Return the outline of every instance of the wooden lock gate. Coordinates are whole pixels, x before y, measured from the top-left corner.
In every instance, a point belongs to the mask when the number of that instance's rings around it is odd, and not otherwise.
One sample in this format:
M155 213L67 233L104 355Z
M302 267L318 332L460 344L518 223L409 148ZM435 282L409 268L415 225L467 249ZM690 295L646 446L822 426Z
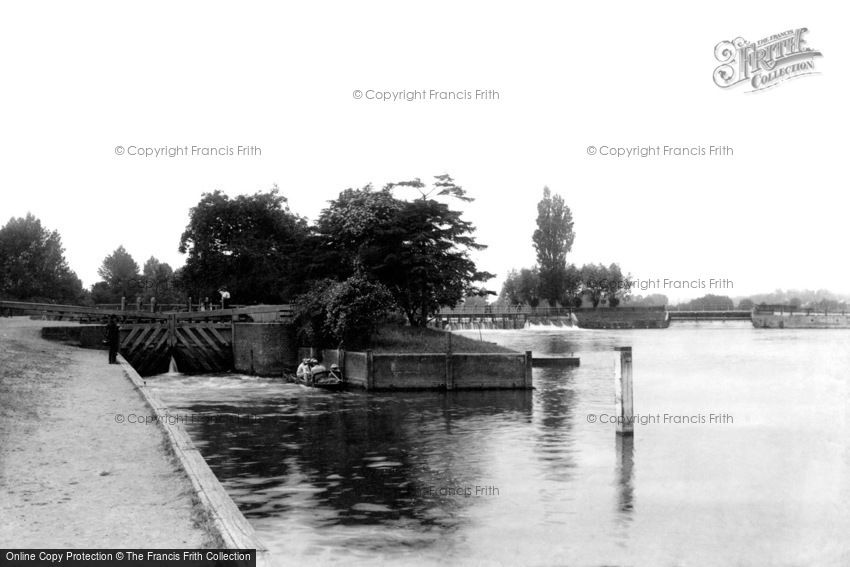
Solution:
M210 373L227 371L232 368L233 359L232 350L232 323L210 322L200 322L189 319L179 320L173 314L164 319L153 323L124 324L121 328L121 341L120 352L141 375L149 375L161 373L168 371L171 358L175 359L178 369L182 372L201 372Z

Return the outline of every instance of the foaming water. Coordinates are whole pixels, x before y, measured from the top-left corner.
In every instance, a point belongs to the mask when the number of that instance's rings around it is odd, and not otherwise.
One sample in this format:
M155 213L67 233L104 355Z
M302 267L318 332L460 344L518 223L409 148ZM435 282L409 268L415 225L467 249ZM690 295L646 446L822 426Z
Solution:
M534 368L535 391L373 393L321 391L270 379L236 375L162 376L147 380L173 410L208 416L251 416L247 421L193 421L186 426L217 476L282 564L365 564L402 562L414 564L613 565L843 565L850 557L846 536L850 523L844 504L850 496L850 446L846 437L850 331L758 330L740 323L673 324L668 330L590 331L566 328L467 331L462 334L541 354L575 353L582 358L580 368ZM617 438L612 424L599 422L613 411L613 351L616 346L634 347L635 410L640 416L730 416L725 423L650 423L638 425L633 439Z

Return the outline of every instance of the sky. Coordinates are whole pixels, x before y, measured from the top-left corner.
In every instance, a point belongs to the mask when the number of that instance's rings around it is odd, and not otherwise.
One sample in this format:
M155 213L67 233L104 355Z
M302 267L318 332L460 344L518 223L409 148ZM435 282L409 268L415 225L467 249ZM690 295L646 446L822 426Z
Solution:
M0 131L0 222L31 212L61 234L69 263L87 286L95 283L102 259L121 244L142 264L151 254L177 268L185 259L176 250L190 210L204 192L219 189L231 195L267 190L277 183L293 211L311 219L344 188L450 173L475 201L464 208L486 250L475 255L480 268L499 275L489 285L497 292L508 270L535 264L531 235L544 185L564 197L574 216L576 237L569 262L618 262L625 272L644 280L726 280L723 289L652 289L676 299L719 293L738 296L784 288L825 289L850 294L846 254L850 210L845 170L848 86L847 7L823 2L713 2L698 6L673 3L437 2L414 4L393 2L235 3L14 3L0 8ZM821 52L813 73L755 93L744 85L723 89L714 84L715 44L738 37L754 41L805 26L807 45ZM170 147L259 147L262 155L147 157L130 154L133 148ZM732 155L621 157L600 154L612 147L731 147ZM377 91L471 92L497 90L489 100L375 100Z

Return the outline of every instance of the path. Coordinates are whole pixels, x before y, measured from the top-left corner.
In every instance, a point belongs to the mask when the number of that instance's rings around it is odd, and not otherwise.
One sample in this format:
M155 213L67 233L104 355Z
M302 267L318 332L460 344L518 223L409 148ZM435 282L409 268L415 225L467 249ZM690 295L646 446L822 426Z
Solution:
M119 365L107 365L107 352L80 349L40 339L40 328L54 323L19 318L0 318L0 519L0 548L56 547L97 548L196 548L213 546L187 476L167 451L163 433L156 424L145 425L116 422L116 416L152 414Z

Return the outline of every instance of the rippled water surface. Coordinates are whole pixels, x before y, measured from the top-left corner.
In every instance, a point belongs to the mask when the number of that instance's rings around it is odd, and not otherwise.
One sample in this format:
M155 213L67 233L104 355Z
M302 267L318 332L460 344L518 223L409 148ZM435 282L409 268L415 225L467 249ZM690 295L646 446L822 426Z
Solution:
M158 377L148 380L174 412L210 417L187 425L190 433L219 479L282 564L368 563L549 565L850 565L850 456L848 436L848 381L850 377L850 330L755 330L747 323L675 324L668 330L594 331L548 328L514 331L482 331L481 338L539 354L574 353L582 359L579 369L534 369L535 391L363 393L358 391L329 393L267 379L235 375ZM606 416L613 412L614 346L634 347L635 412L662 420L637 426L634 439L619 440ZM463 333L478 339L478 330Z

